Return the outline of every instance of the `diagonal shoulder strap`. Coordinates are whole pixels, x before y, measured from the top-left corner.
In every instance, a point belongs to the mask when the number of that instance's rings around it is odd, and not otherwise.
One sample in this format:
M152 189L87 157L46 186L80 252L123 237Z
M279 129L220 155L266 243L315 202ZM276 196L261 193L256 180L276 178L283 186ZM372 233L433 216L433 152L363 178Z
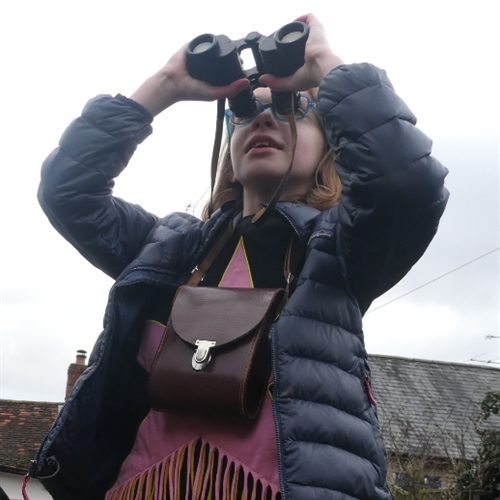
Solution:
M205 257L201 263L192 270L190 279L188 280L187 285L196 286L203 280L208 270L225 245L230 239L234 232L234 217L229 223L225 230Z

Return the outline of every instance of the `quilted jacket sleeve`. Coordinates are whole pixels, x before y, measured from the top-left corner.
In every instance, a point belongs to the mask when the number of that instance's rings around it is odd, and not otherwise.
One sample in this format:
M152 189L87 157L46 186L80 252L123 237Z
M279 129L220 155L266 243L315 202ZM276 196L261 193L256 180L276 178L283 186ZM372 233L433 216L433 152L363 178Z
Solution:
M396 94L384 71L369 64L339 66L330 73L322 83L319 94L319 113L331 147L337 153L336 166L343 185L339 214L340 226L340 254L344 256L348 282L363 314L372 301L399 281L422 255L435 233L448 198L448 192L443 186L447 170L431 154L431 141L415 126L416 118L407 106Z
M128 203L112 195L114 179L124 169L138 145L152 132L151 125L152 118L144 108L124 97L98 96L87 103L80 117L72 122L61 137L58 147L48 157L43 164L38 196L42 208L52 224L84 257L111 277L116 278L137 253L158 218L137 205Z

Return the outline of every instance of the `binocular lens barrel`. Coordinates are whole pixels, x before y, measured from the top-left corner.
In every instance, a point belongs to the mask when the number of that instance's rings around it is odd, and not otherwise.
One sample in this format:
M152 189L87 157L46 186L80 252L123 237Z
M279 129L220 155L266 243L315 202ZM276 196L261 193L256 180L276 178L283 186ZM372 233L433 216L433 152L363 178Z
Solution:
M281 38L281 42L287 43L292 42L298 39L302 36L302 33L301 32L293 31L295 32L291 32L285 35Z
M212 44L209 42L203 42L193 48L192 51L192 52L197 54L200 53L204 52L210 48Z
M186 66L189 74L195 78L217 86L227 85L245 76L240 64L236 44L227 37L223 35L216 36L212 34L204 34L195 38L188 44L186 52Z
M199 54L204 52L211 48L215 44L216 40L214 35L208 34L203 34L191 41L188 47L188 51L194 54Z
M286 25L281 28L276 34L276 38L277 42L286 43L290 43L300 39L303 36L305 36L308 30L306 24L299 22L294 22Z

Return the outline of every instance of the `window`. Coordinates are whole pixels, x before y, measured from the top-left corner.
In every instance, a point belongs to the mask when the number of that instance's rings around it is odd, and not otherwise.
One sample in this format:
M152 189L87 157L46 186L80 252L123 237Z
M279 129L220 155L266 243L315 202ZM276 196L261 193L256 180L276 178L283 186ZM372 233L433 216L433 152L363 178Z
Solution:
M410 490L411 483L410 479L408 475L409 474L403 473L398 472L396 473L395 474L395 485L400 488L406 491Z
M424 487L427 489L441 489L442 487L442 481L441 477L437 476L425 476L424 479Z
M412 481L410 477L407 473L399 472L395 474L395 485L400 488L406 491L409 491L412 485ZM439 476L435 476L425 475L423 481L423 485L424 489L442 489L442 478Z

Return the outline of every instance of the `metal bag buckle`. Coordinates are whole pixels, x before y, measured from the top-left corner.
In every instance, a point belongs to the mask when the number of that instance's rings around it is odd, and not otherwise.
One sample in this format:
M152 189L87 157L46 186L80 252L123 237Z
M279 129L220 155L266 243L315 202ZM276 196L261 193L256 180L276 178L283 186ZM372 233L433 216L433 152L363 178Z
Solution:
M207 366L211 359L210 349L216 345L216 341L200 340L196 340L195 344L198 346L192 358L192 368L198 371L203 370Z

